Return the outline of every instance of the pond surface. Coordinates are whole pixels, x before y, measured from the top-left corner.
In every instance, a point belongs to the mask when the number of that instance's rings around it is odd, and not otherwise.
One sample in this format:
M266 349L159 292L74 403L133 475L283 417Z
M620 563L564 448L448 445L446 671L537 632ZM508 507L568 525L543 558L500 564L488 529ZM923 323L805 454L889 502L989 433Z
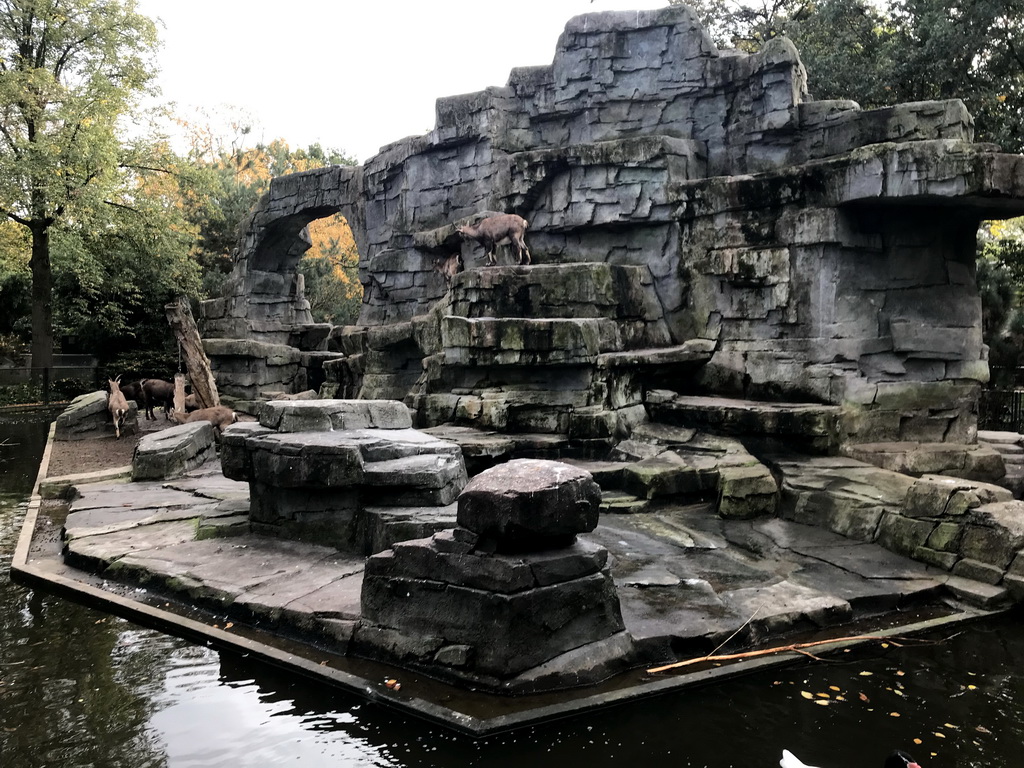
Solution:
M230 766L234 768L281 766L509 766L537 768L571 765L659 768L776 768L783 747L822 768L880 768L886 753L897 747L910 751L924 768L1011 768L1024 765L1024 625L1019 614L947 631L927 645L877 647L721 684L479 741L413 720L233 654L215 652L10 582L9 566L45 438L46 418L0 418L0 767L50 767Z

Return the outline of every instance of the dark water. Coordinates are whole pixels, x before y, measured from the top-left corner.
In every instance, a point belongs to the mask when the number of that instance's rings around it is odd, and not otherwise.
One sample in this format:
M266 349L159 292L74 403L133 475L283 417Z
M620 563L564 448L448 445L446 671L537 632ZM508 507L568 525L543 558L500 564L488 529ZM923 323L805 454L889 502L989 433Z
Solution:
M472 766L583 766L775 768L783 747L824 768L877 767L894 746L909 750L925 768L1024 768L1024 628L1019 617L1005 617L938 636L928 646L875 648L835 659L752 676L730 683L480 741L452 734L232 655L197 646L11 583L7 572L44 439L45 423L0 423L0 764L0 768L143 766Z

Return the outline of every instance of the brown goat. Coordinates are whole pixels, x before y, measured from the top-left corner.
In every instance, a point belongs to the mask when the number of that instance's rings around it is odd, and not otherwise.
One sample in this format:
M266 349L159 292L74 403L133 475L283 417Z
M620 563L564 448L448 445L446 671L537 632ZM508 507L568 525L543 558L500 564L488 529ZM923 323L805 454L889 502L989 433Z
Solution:
M174 383L158 379L142 379L141 384L145 402L146 416L147 420L155 420L154 407L164 407L165 419L170 420L170 413L174 407L173 399L174 395Z
M137 381L124 384L119 384L120 391L128 401L134 400L138 407L139 411L145 410L145 396L142 389L141 381Z
M477 241L484 248L488 267L496 264L495 250L498 245L510 243L515 250L520 265L530 264L532 260L529 250L525 243L525 233L529 223L523 218L514 214L499 214L482 219L475 225L458 225L455 230L465 238Z
M200 421L209 421L219 433L224 427L237 422L237 413L225 406L217 406L208 408L199 409L187 414L172 410L171 416L179 423L192 423Z
M108 379L110 393L108 397L108 409L111 414L114 426L116 439L119 439L121 435L121 429L129 412L129 409L127 401L119 386L119 377L116 379Z
M463 270L464 266L461 254L456 253L444 258L440 257L436 258L433 264L433 269L444 277L447 286L450 287L454 276Z

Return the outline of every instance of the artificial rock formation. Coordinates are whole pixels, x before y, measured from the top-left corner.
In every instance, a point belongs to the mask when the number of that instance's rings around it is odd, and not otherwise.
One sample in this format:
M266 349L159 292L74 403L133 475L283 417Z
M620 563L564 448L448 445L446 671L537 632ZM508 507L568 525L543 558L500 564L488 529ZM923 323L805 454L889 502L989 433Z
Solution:
M193 423L181 424L141 437L135 451L132 462L132 482L177 478L216 457L214 428L210 422L202 421Z
M452 504L468 480L459 447L412 429L408 409L394 401L293 400L264 403L259 422L231 425L222 435L221 462L225 477L250 483L250 529L255 533L328 545L352 554L364 555L383 548L394 538L430 534L454 518Z
M601 491L587 472L559 462L521 459L484 471L471 480L458 499L458 525L423 539L401 542L367 560L361 598L361 623L353 640L358 653L427 669L434 675L462 680L493 689L519 692L537 687L593 682L628 665L632 642L625 630L604 547L577 539L577 534L590 532L597 526Z
M115 433L108 405L109 392L97 391L78 396L57 416L54 436L56 440L68 441L104 437ZM128 412L121 431L137 434L138 427L137 404L132 400L128 400Z
M568 434L583 447L612 444L644 417L643 392L653 386L689 394L825 404L840 409L836 433L841 444L889 441L975 442L977 392L988 376L973 258L978 221L1024 214L1024 158L973 142L973 120L959 100L915 103L868 111L849 101L813 101L797 51L784 39L771 40L757 55L717 49L687 7L586 15L568 22L550 66L513 69L506 86L438 100L435 130L389 145L362 166L326 168L276 179L247 222L226 295L203 306L207 348L223 391L250 398L268 389L303 390L313 370L326 372L330 388L346 397L405 399L423 425L453 423L506 431ZM312 325L296 264L307 246L305 224L338 211L347 216L359 248L364 301L359 328L333 329ZM533 265L484 267L479 247L461 241L454 228L490 211L514 212L528 219ZM433 265L458 253L468 266L449 286Z

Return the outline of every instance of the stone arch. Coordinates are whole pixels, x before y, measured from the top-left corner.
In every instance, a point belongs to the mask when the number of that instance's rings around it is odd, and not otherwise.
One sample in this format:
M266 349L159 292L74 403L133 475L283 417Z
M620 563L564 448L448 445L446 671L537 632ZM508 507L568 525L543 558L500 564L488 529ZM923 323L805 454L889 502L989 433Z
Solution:
M313 221L338 213L346 217L361 254L365 246L361 167L331 166L273 179L269 192L261 199L243 226L233 258L232 274L222 298L204 302L202 312L205 337L213 339L235 339L267 344L290 345L297 330L313 323L298 270L299 259L311 246L306 227Z
M266 272L280 272L294 270L302 256L310 247L311 243L305 233L308 225L316 220L328 217L341 212L341 207L336 205L312 207L274 221L265 227L263 236L252 251L250 269Z

